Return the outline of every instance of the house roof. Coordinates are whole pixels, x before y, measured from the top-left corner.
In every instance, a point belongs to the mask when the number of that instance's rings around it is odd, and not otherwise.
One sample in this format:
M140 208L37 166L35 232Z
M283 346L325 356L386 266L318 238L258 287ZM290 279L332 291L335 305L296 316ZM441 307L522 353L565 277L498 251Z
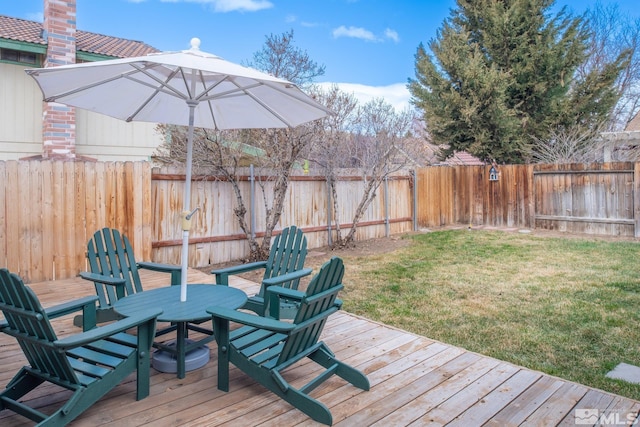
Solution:
M474 165L476 166L485 165L485 162L470 154L464 151L459 152L455 152L451 157L447 159L441 163L448 165Z
M640 131L640 110L627 124L625 128L625 131Z
M438 152L441 147L428 143L425 146L425 152L428 164L434 166L480 166L485 165L485 162L470 154L464 151L457 151L450 157L442 161L438 157Z
M142 42L77 30L76 33L76 51L121 58L145 55L149 53L159 52L159 50L147 44ZM30 43L46 46L47 42L43 37L43 23L5 16L0 15L0 38L21 42Z

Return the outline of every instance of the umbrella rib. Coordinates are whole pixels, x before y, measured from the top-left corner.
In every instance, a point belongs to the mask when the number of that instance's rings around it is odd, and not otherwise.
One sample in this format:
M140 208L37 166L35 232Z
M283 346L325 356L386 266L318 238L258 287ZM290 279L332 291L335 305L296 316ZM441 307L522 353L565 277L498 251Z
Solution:
M200 101L208 101L227 97L236 96L243 93L250 97L283 123L289 127L293 127L290 123L268 105L263 102L250 91L252 89L264 85L272 89L277 91L290 98L292 98L305 104L322 110L329 114L333 114L333 112L320 104L297 96L275 84L270 84L269 82L259 81L254 84L240 87L233 79L227 79L236 85L237 89L225 91L225 92L209 96L203 96L216 86L214 86L206 91L198 97ZM300 93L304 95L301 91Z
M287 96L295 99L308 105L322 110L329 115L334 113L329 109L315 101L307 95L300 91L303 97L294 96L290 91L285 91L282 87L273 84L269 82L264 82L264 86L265 85Z
M218 99L240 95L242 92L248 96L288 127L295 127L274 110L249 91L252 89L265 84L262 82L257 82L254 84L241 87L232 79L228 79L238 88L210 96L203 96L213 88L209 89L199 97L200 102L203 100L208 102L209 106L211 106L211 101Z
M137 79L131 79L154 89L154 92L130 115L124 120L127 122L131 122L151 101L159 92L168 93L168 91L164 91L161 89L166 88L170 89L170 92L177 94L179 98L184 98L181 93L170 85L168 83L177 73L177 72L182 70L182 68L175 70L169 75L165 81L162 81L146 71L146 69L142 69L138 67L134 64L131 65L142 73L146 75L161 85L162 86L155 86L141 81Z
M191 94L191 89L186 77L185 76L184 68L182 67L181 67L177 70L179 71L187 93L187 99L194 99L192 92Z
M208 94L218 86L222 83L228 80L230 76L226 75L221 79L211 86L207 88L206 83L204 79L204 75L200 72L201 82L205 90L197 96L195 98L196 100L201 101L203 100L208 101L219 97L219 95L223 95L236 92L235 90L225 92L209 97L205 96Z
M199 73L201 83L205 90L203 93L198 96L198 101L200 101L204 95L208 94L212 90L220 84L227 79L228 76L223 76L225 77L214 84L209 88L206 87L206 82L203 73ZM211 102L207 102L207 104L212 121L214 125L214 129L218 129L217 119L212 106Z
M294 126L288 121L278 113L254 95L248 90L243 90L244 94L245 93L264 108L288 127L293 128Z
M212 120L214 124L214 129L218 129L217 120L213 109L210 101L215 99L220 97L216 95L210 97L206 97L206 95L216 88L220 84L229 79L229 75L224 75L223 78L216 82L211 86L207 88L203 73L199 72L200 81L202 85L205 90L194 98L199 102L206 101L208 106L210 115ZM229 92L235 92L234 90ZM229 93L228 91L224 93Z
M128 78L130 73L135 73L135 70L130 72L121 74L102 81L96 82L80 87L74 89L66 92L50 96L44 99L45 102L56 102L60 98L75 94L79 92L117 80L121 78Z
M162 92L167 93L173 92L179 98L184 99L188 99L184 94L177 89L167 83L183 68L179 67L172 72L166 80L162 80L147 71L147 68L155 68L153 67L148 67L144 68L140 67L136 64L132 64L130 65L162 86L159 87L140 81L139 82L157 90L160 91L165 88L170 90ZM155 66L159 66L161 64L151 64Z

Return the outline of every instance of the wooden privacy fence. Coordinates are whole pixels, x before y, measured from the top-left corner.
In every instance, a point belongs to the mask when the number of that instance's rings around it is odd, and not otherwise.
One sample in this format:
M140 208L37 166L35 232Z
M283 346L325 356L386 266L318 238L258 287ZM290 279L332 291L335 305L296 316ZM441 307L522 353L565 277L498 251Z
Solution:
M85 254L87 240L100 227L114 227L124 232L132 241L137 259L180 264L181 235L180 214L183 208L184 174L175 171L155 169L147 162L0 161L0 204L0 264L21 275L28 282L71 277L86 269ZM391 177L379 190L358 228L356 240L370 239L413 230L417 227L457 225L535 228L578 233L640 237L640 162L567 165L510 165L498 167L499 180L489 181L489 166L428 167L416 171L415 187L411 175ZM237 205L231 184L221 179L196 177L192 183L191 206L201 208L195 215L190 235L189 266L199 267L243 258L249 253L246 239L233 214ZM305 230L311 248L327 245L336 234L331 225L336 219L323 176L292 176L278 228L294 224ZM358 204L364 183L361 178L346 175L338 181L339 215L342 229L347 228ZM260 238L265 215L262 188L248 176L241 179L240 189L248 211L247 222L258 224L255 234ZM271 184L267 181L265 193L270 194Z
M536 228L556 230L568 232L616 236L640 237L640 163L619 162L615 163L561 165L543 165L534 169Z
M434 167L417 170L417 222L420 227L429 227L451 225L487 225L501 227L518 227L604 235L640 237L640 163L599 163L593 164L545 165L516 165L498 166L499 181L489 181L489 166Z
M0 265L20 274L27 282L68 278L86 269L85 256L87 240L101 227L116 227L129 237L134 247L136 259L179 264L181 243L180 214L183 208L184 175L175 171L152 169L148 162L0 161L0 177L4 184L0 189ZM236 204L231 184L223 180L194 177L190 204L201 209L195 214L190 235L189 267L198 267L242 258L248 254L248 246L244 235L233 215ZM288 190L279 228L294 224L304 229L311 248L327 245L330 233L329 221L337 214L330 209L326 183L323 177L294 176ZM357 241L413 230L413 180L408 176L397 176L388 180L366 212L356 235ZM357 177L344 177L338 182L339 214L344 229L353 216L364 182ZM260 236L265 212L260 186L255 185L255 209L247 215L253 215L258 228L255 235ZM241 191L248 207L252 188L250 179L246 176L241 183ZM267 195L271 186L266 183Z
M240 259L248 254L248 247L244 233L233 213L237 203L231 184L221 177L193 177L190 208L200 207L195 215L190 234L190 266L200 266ZM304 230L310 249L328 245L330 235L335 235L334 226L329 229L336 216L328 196L328 190L325 177L300 175L291 177L281 218L275 230L293 223ZM152 176L154 224L153 260L159 262L179 264L182 233L178 227L183 201L184 175L168 169L156 169ZM364 240L413 230L413 220L412 179L407 175L391 177L380 190L358 225L356 240ZM250 175L240 177L240 191L247 209L246 222L258 224L255 235L261 238L266 211L262 187L255 183L261 177L255 177L254 186ZM339 213L342 229L350 226L345 223L352 219L364 188L362 177L345 176L339 178L337 185ZM266 195L272 194L272 181L265 180L264 186ZM250 210L253 193L254 208Z
M521 165L499 166L499 181L489 181L489 166L466 166L421 168L417 172L417 219L419 227L430 227L451 225L455 224L532 227L534 220L532 190L533 186L532 177L533 166Z
M46 161L0 161L0 174L3 184L0 188L1 217L0 238L0 265L20 275L28 282L72 277L85 269L86 242L96 230L103 227L113 227L125 231L135 247L136 258L149 260L151 256L152 223L151 200L151 167L146 162L108 163Z

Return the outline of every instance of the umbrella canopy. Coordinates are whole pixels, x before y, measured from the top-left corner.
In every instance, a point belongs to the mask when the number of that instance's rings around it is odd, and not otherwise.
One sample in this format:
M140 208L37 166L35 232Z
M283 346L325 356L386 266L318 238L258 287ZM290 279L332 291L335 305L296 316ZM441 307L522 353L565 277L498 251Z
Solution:
M77 64L48 68L26 70L36 81L43 93L45 101L60 103L100 113L123 120L184 125L189 127L183 216L182 275L181 301L186 301L186 287L189 225L192 214L190 204L193 132L194 126L221 130L251 128L291 128L326 116L330 111L305 94L293 83L225 60L215 55L200 51L200 40L195 38L191 40L191 49L177 52L163 52L136 57Z

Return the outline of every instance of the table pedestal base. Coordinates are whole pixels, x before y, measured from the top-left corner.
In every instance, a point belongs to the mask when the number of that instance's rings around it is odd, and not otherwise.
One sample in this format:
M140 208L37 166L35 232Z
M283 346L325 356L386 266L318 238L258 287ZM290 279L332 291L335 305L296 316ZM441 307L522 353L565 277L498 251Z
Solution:
M160 372L169 373L177 373L177 358L176 353L162 350L156 350L152 357L152 367ZM189 371L197 369L205 365L210 360L210 350L205 344L185 353L185 371ZM176 345L175 341L164 344L170 347L175 347ZM186 340L185 344L188 345L194 342L191 340Z

